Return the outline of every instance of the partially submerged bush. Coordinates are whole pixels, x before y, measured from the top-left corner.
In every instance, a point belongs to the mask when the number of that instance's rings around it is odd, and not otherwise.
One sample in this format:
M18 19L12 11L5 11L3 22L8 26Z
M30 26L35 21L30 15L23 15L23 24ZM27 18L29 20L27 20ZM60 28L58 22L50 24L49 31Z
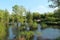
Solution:
M20 36L23 36L27 39L25 40L30 40L30 38L35 34L31 31L26 32L28 31L23 31L25 32L20 32Z
M41 26L42 29L47 28L47 23L46 25L43 21L41 24L42 28Z

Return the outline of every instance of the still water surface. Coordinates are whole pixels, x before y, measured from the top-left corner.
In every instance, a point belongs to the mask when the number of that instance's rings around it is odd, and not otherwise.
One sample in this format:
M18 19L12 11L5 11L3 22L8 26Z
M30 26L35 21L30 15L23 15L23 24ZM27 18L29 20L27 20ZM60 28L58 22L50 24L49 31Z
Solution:
M60 30L59 29L47 28L43 30L41 30L41 26L42 25L38 24L38 28L35 32L34 30L35 34L34 35L34 40L37 40L37 37L40 36L44 39L48 38L49 39L54 39L60 37ZM10 26L9 29L9 39L13 39L15 36L14 32L13 34L12 26ZM19 25L21 25L20 23ZM16 24L15 23L15 25L16 25Z

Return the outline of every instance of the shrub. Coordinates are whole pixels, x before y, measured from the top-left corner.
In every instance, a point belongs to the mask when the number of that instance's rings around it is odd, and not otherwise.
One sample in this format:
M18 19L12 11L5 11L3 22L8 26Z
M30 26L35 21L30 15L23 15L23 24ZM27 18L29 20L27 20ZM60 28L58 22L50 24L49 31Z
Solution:
M0 40L3 40L6 36L6 30L5 26L1 23L0 24Z

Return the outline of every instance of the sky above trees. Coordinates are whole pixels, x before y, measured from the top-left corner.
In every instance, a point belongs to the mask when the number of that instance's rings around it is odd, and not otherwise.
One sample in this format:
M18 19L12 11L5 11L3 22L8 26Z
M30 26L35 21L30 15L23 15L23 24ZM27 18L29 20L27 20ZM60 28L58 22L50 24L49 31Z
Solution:
M9 10L9 12L12 12L12 8L14 5L20 5L20 6L22 5L23 6L28 10L30 10L31 12L34 12L35 11L35 12L37 11L37 12L44 13L44 12L50 12L53 11L55 9L49 8L49 6L48 6L50 3L48 3L48 0L0 0L0 9L8 9ZM56 8L55 8L56 9Z

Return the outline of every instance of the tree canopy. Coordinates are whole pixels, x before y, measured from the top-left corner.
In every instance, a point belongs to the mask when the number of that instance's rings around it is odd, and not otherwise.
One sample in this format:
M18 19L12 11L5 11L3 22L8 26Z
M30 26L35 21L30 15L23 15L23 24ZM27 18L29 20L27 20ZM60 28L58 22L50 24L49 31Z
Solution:
M52 7L56 7L60 8L60 0L47 0L52 2L52 4L48 6Z

